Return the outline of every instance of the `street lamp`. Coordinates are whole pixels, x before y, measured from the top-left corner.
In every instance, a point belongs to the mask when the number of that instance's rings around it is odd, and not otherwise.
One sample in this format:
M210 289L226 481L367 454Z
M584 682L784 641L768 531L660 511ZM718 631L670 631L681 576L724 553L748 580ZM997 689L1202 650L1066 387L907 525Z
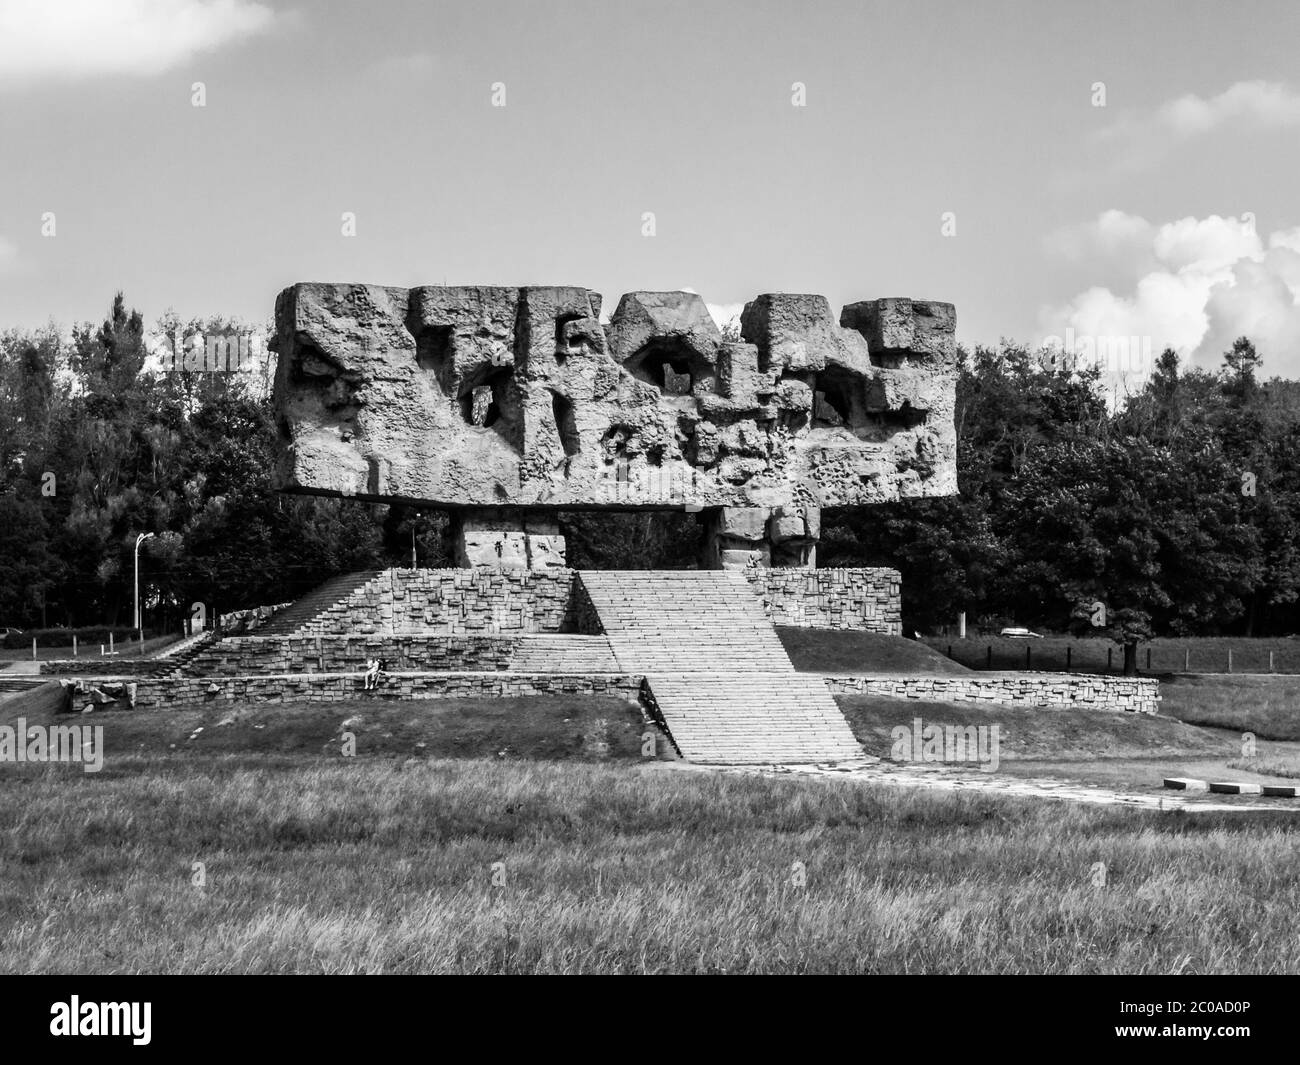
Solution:
M134 597L135 605L135 623L142 651L143 638L142 619L140 604L139 583L139 553L141 544L146 540L154 538L155 534L151 533L142 533L136 538L134 556L135 593Z

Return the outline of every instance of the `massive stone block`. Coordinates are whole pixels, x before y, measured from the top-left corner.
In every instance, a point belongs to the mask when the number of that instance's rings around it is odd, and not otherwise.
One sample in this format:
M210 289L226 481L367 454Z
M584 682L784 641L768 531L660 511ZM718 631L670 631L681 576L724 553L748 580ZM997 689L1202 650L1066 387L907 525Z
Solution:
M952 305L893 298L850 304L837 321L820 295L762 294L744 308L741 342L724 340L698 295L680 292L623 295L609 323L602 326L600 295L577 287L422 287L405 289L356 284L298 284L282 292L276 304L276 404L282 444L277 480L286 490L451 507L602 508L754 508L754 528L768 521L768 536L791 547L778 555L806 558L821 506L854 506L955 492L955 320ZM746 551L729 539L728 552L768 557L767 549ZM720 535L737 520L729 517L719 521Z

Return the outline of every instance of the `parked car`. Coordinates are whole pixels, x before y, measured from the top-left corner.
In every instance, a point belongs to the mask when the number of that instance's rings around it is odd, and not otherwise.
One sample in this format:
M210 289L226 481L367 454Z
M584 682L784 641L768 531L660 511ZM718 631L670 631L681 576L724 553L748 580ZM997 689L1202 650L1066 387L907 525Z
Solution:
M11 635L22 635L24 630L13 627L0 627L0 641Z
M1021 639L1044 638L1042 635L1023 627L1008 627L1000 630L1000 637L1012 639Z

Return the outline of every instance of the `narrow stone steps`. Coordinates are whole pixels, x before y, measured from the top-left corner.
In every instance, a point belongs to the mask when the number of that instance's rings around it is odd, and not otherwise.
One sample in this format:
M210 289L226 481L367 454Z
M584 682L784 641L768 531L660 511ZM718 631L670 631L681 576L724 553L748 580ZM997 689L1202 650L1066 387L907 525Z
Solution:
M344 574L331 579L277 614L256 632L258 636L296 635L384 572L380 569Z

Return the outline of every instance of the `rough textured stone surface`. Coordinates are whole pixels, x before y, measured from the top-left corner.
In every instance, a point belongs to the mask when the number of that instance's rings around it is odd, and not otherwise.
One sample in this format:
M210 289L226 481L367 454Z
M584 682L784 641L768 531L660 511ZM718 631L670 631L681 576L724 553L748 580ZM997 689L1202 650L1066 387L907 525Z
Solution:
M365 697L411 699L489 695L498 696L559 693L621 694L636 700L641 694L644 677L638 674L541 674L474 672L408 673L389 676L375 692L365 692L360 672L346 673L300 673L211 678L207 677L146 678L129 685L105 681L82 682L74 709L80 709L83 702L109 709L131 707L147 710L177 710L228 702L270 702L333 701ZM1014 673L946 676L843 675L822 678L831 692L882 695L906 700L971 701L1055 709L1076 707L1123 712L1155 713L1160 697L1157 679ZM97 699L91 692L110 690Z
M307 672L364 672L368 660L383 660L388 672L468 671L479 672L509 670L519 672L619 672L606 638L598 635L513 634L450 635L296 636L247 636L222 639L180 670L184 676L237 676Z
M1154 678L1124 678L1082 675L1018 673L982 673L970 676L939 676L853 675L826 677L826 682L833 692L878 695L909 699L1018 705L1049 709L1082 708L1155 714L1160 699L1159 681Z
M371 698L383 701L558 694L620 695L634 702L640 698L642 677L616 674L587 674L575 675L476 672L396 673L382 680L378 688L367 691L361 674L302 673L216 678L153 678L137 682L133 707L142 710L164 711L194 709L211 705L322 702Z
M566 545L557 522L551 518L491 511L476 511L457 515L455 534L458 564L464 567L485 567L518 568L543 570L564 567L566 563Z
M390 569L383 572L298 626L291 635L467 634L581 631L583 603L575 591L574 571L558 568L532 570L520 569L474 568L470 569Z
M765 568L754 566L745 571L745 575L761 598L767 614L775 625L835 629L858 629L886 635L901 636L901 576L897 570L882 567L822 569L804 568Z
M600 324L601 297L581 287L424 287L404 289L356 284L298 284L282 292L276 303L276 403L283 445L278 482L290 490L465 507L650 506L731 507L783 512L777 529L798 558L807 541L786 512L954 493L956 489L953 414L955 373L954 312L950 304L894 299L851 304L837 321L821 296L768 294L748 303L741 320L743 343L724 341L699 296L682 292L625 294L607 326ZM519 545L494 542L483 549L517 552Z

